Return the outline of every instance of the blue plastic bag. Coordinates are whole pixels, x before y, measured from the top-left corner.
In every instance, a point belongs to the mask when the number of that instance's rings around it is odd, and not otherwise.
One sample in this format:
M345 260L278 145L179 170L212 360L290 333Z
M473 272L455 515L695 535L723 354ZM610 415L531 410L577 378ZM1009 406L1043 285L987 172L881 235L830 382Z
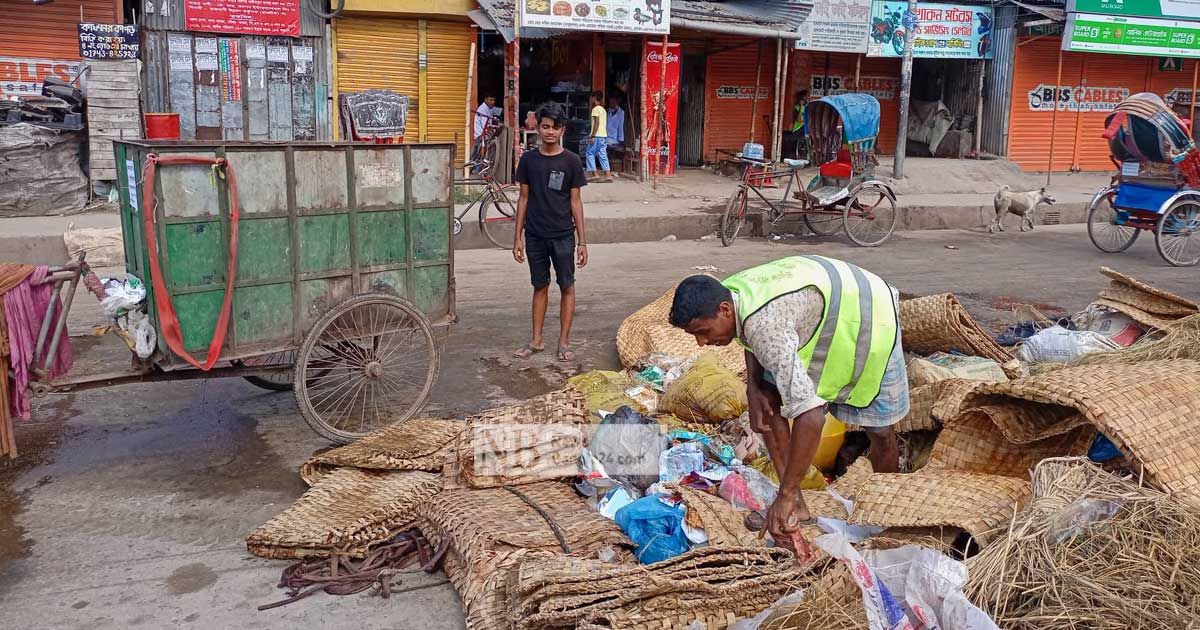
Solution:
M659 495L649 495L621 508L615 515L615 522L637 547L636 556L644 565L666 560L683 553L689 549L689 543L682 526L685 513L683 506L671 506L662 502Z
M1123 456L1123 454L1103 433L1098 433L1095 438L1089 450L1088 456L1091 461L1101 463L1109 461Z

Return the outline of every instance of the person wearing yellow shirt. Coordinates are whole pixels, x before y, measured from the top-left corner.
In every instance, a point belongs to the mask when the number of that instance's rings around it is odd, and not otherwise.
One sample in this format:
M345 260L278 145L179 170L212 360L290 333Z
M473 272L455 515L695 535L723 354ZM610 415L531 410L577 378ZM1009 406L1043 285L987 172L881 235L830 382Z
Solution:
M599 91L595 91L590 95L591 115L591 128L586 147L587 178L591 181L598 182L614 182L607 153L608 135L607 125L608 111L604 108L603 94ZM597 160L603 173L602 177L597 175Z

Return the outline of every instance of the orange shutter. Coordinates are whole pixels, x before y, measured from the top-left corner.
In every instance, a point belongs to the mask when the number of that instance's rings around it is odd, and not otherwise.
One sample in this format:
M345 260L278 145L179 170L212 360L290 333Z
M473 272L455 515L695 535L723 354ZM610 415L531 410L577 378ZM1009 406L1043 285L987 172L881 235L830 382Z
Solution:
M738 42L715 41L714 48L741 43L746 45L709 56L706 74L703 153L706 160L716 160L715 149L739 151L750 138L752 101L750 97L754 89L758 54L758 40L742 40ZM760 94L765 93L765 97L757 103L754 141L762 144L768 153L772 142L770 137L774 98L775 66L776 57L775 41L762 40L761 73L759 80ZM737 98L733 96L739 88L743 91Z

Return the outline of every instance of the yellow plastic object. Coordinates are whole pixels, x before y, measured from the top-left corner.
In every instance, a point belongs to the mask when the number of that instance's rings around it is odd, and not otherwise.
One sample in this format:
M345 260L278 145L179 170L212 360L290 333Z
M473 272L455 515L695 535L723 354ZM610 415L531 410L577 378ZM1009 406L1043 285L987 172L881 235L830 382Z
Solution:
M618 372L596 370L570 377L567 382L585 396L585 405L591 415L600 411L613 412L621 406L628 406L639 413L644 414L649 412L645 405L629 396L626 391L633 386L632 380L625 374Z
M811 465L805 476L801 483L801 489L808 490L824 490L827 486L825 478L821 471L815 465Z
M829 472L835 467L837 455L845 439L846 425L837 419L831 414L827 413L818 449L814 457L813 464L822 471Z
M715 355L704 354L694 362L691 368L668 387L659 402L659 410L672 414L686 422L706 422L717 423L736 418L748 409L745 383L734 373L721 365Z

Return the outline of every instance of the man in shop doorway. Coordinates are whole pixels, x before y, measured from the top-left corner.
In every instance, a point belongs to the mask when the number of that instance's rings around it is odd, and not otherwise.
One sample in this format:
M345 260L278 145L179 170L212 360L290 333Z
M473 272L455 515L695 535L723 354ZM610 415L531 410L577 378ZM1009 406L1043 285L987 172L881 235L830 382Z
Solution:
M608 183L613 181L607 152L608 136L608 114L603 105L604 101L601 91L595 91L590 95L591 115L591 128L586 146L587 176L589 181ZM597 174L597 161L603 173L602 177Z
M608 99L608 106L607 110L608 116L607 123L608 139L607 146L611 147L616 146L623 146L625 138L625 112L622 107L620 94L610 93Z
M795 159L805 158L807 154L807 142L805 120L805 113L808 96L808 90L799 90L794 94L793 119L791 130L786 134L787 142L785 153Z
M489 126L497 120L502 110L496 106L496 97L490 94L485 96L476 110L474 115L473 142L474 147L472 160L479 161L488 156L488 145L492 141L494 134L487 133Z
M708 275L692 275L678 284L669 318L671 324L693 335L699 345L727 345L736 340L745 350L750 421L753 430L761 434L780 480L778 497L767 513L766 527L778 544L803 543L798 528L811 517L799 488L817 452L827 410L841 421L862 427L870 440L869 459L875 472L898 472L898 445L894 425L909 412L909 389L899 326L898 293L880 277L855 265L823 256L807 255L779 259L732 275L722 282Z
M560 334L556 359L564 362L573 361L577 358L568 345L576 300L575 269L585 267L588 261L582 201L580 190L587 182L579 156L564 148L561 143L568 118L559 104L547 104L537 111L539 149L525 152L518 163L516 179L520 186L516 217L516 229L512 253L518 264L528 260L533 288L531 341L513 353L516 358L525 359L544 350L543 327L547 311L552 267L561 292L560 311Z

